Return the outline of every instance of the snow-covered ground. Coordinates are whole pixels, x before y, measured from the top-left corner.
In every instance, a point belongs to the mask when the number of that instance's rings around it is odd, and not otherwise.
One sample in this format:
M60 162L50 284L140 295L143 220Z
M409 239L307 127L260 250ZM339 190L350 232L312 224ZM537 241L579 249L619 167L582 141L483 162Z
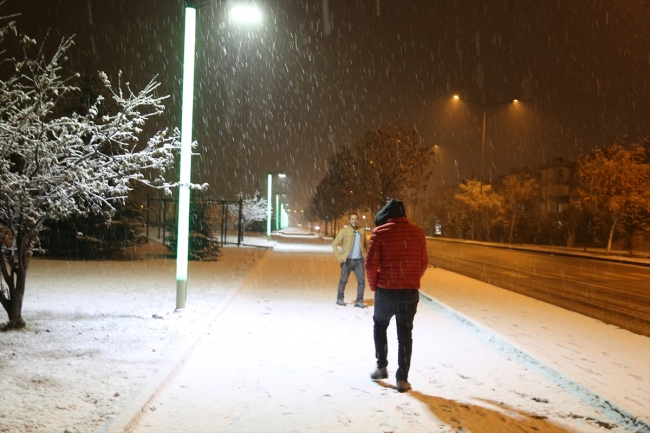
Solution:
M125 408L141 390L154 380L194 332L202 330L210 312L234 290L238 288L265 250L253 248L223 248L223 255L218 262L189 262L188 303L193 307L182 314L174 314L176 289L175 261L165 257L166 251L161 245L152 242L139 249L132 260L112 261L73 261L33 259L29 268L23 315L28 324L25 331L0 333L0 432L96 432Z
M220 262L190 262L187 309L183 314L172 313L175 305L174 261L146 250L137 255L141 260L102 262L32 261L24 310L29 329L0 335L0 432L65 432L126 431L150 432L245 431L396 431L549 432L644 431L646 425L628 423L606 403L650 423L650 340L561 309L439 269L429 269L423 281L423 292L433 300L421 302L415 322L411 393L399 394L394 389L396 339L393 324L389 330L389 380L373 383L368 376L375 360L372 339L372 293L365 293L371 308L338 307L334 304L338 270L329 245L308 238L274 237L273 249L225 247ZM350 282L345 299L352 302L354 281Z

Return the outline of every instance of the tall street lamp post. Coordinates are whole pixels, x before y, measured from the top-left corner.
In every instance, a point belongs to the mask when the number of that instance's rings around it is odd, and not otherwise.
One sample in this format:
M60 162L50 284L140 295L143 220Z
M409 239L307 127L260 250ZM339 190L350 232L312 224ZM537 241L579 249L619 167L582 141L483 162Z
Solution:
M192 130L195 46L197 9L214 3L214 0L187 0L185 10L185 22L182 101L180 170L178 216L177 247L177 264L176 275L177 285L176 310L184 310L187 294L188 254L189 222L190 182L192 147ZM231 10L231 17L233 21L249 23L257 21L262 18L260 11L249 6L240 6Z
M271 231L271 222L273 213L272 212L272 179L274 174L277 174L280 179L286 177L283 171L278 171L276 172L269 172L267 176L267 237L270 241ZM276 196L276 201L280 201L279 200Z
M485 147L486 127L486 115L487 109L496 106L506 104L514 103L518 103L518 99L514 99L503 101L498 102L491 104L482 104L466 98L460 97L459 95L455 95L452 97L456 100L462 100L471 104L473 104L483 108L483 119L482 132L481 155L481 161L480 165L481 175L480 179L481 191L482 194L482 188L484 176L484 151Z

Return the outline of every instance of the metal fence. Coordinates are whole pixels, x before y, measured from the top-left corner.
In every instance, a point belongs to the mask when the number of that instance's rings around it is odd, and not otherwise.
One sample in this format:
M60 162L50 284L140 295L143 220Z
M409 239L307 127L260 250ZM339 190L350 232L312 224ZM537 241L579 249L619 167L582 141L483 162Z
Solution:
M209 218L213 220L215 226L219 228L217 233L213 233L214 237L218 236L222 245L229 244L235 244L239 247L243 240L243 229L242 198L236 201L230 200L200 200L199 205L207 207L206 212ZM178 200L170 198L147 197L146 204L147 213L146 224L146 237L154 234L153 230L157 230L156 236L165 246L167 242L167 233L174 230L178 223L178 210L177 206ZM236 234L234 235L228 236L228 232Z

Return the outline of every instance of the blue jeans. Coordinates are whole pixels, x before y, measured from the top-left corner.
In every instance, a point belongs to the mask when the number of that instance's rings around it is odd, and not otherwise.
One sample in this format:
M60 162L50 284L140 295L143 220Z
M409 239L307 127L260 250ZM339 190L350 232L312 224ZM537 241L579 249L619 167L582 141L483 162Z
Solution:
M339 279L337 299L339 300L343 300L345 287L348 281L349 276L351 272L354 272L357 282L357 296L356 301L362 303L363 299L365 284L364 261L361 257L360 259L348 259L343 263L340 264L341 270L340 281Z
M395 376L397 380L408 380L412 350L412 333L414 317L416 313L419 300L419 291L415 289L383 289L378 287L375 293L375 300L373 322L374 320L374 337L377 365L378 369L388 365L387 356L388 352L387 341L387 331L392 315L396 317L398 345L398 369Z

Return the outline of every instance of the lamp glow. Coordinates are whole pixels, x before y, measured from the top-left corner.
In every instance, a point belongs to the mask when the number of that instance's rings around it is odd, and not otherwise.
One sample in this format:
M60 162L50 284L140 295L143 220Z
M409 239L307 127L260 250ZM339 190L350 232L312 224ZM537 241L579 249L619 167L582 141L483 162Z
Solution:
M253 6L245 5L237 5L232 8L230 14L232 20L240 23L249 24L255 23L260 21L262 17L261 11L257 8Z
M178 228L177 237L177 268L176 272L177 288L176 308L181 309L185 308L187 289L188 246L189 230L189 216L191 157L193 102L195 45L196 9L187 6L185 10L185 35L183 77L182 116L181 129L180 176Z

